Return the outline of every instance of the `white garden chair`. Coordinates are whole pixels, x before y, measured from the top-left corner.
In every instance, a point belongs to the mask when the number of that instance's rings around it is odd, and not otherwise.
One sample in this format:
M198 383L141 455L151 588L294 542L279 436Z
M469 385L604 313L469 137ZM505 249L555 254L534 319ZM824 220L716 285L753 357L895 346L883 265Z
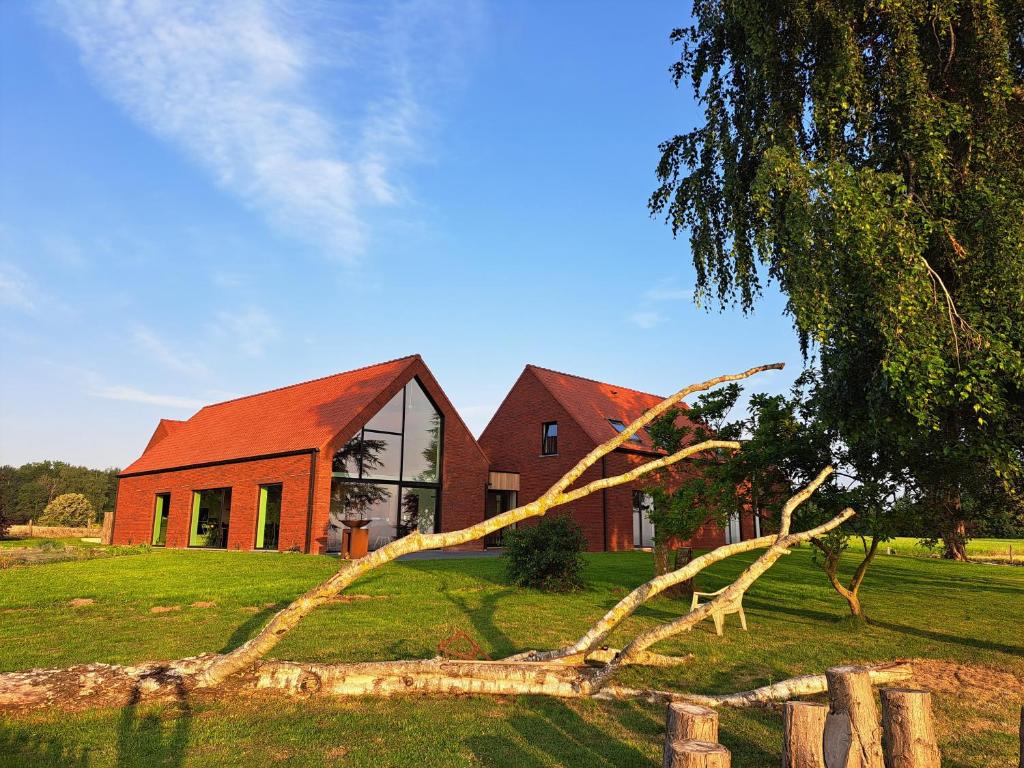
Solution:
M730 602L719 606L711 612L711 617L714 622L717 636L723 635L724 620L726 615L735 613L739 615L740 623L743 630L748 631L742 602L744 593L740 592L739 596ZM701 598L706 598L703 602L708 602L718 596L729 587L725 587L714 592L705 592L695 591L692 598L691 611L697 608L701 602Z

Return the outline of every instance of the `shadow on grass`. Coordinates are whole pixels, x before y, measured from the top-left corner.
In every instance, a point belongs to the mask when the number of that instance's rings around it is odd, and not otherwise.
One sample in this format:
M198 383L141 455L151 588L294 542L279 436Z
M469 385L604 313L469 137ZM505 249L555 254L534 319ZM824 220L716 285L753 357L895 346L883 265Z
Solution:
M494 619L498 604L503 598L515 594L516 590L510 588L499 591L484 593L477 607L471 607L465 597L443 588L439 593L467 617L475 630L486 642L490 649L491 657L501 657L515 652L516 648L511 640L496 624Z
M924 628L899 624L879 619L871 613L869 605L867 626L883 629L893 632L956 645L1017 655L1024 655L1024 645L1013 645L991 641L979 637L955 635ZM797 608L777 603L766 603L747 597L745 601L745 606L799 617L843 627L844 631L855 631L860 625L851 623L849 616L836 617L836 615L804 608Z
M572 708L557 700L532 699L523 703L531 710L517 713L507 719L508 726L516 732L516 736L470 736L464 741L479 763L490 768L529 768L553 764L570 768L624 768L632 766L648 768L652 765L652 757L581 718Z
M241 623L232 633L223 646L219 649L218 653L227 653L236 648L248 640L268 622L272 616L290 603L286 601L280 601L272 606L264 608Z
M117 739L117 758L115 764L117 768L147 768L154 766L177 768L185 764L192 714L184 687L179 685L175 702L167 709L150 709L140 714L138 706L140 696L138 690L133 691L129 704L122 708L116 727ZM167 720L171 723L167 729Z
M64 766L84 768L90 764L90 748L66 744L58 737L34 733L26 727L21 727L0 722L0 757L3 765L18 766Z

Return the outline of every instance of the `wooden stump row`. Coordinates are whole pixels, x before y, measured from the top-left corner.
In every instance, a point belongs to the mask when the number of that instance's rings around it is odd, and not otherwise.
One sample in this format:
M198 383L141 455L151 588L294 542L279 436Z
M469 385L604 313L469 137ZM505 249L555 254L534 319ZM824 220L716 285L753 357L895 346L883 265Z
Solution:
M829 706L789 701L784 708L783 768L940 768L940 758L932 715L931 694L927 691L902 688L881 688L881 719L876 703L869 672L858 667L838 667L827 670Z
M884 688L880 690L881 710L880 716L868 670L856 667L836 667L826 671L829 705L801 702L785 702L783 710L783 768L940 768L940 757L932 714L931 694L927 691L904 688ZM667 708L663 768L731 768L731 753L718 742L718 714L714 709L681 702L672 702ZM1021 711L1021 768L1024 768L1024 715Z

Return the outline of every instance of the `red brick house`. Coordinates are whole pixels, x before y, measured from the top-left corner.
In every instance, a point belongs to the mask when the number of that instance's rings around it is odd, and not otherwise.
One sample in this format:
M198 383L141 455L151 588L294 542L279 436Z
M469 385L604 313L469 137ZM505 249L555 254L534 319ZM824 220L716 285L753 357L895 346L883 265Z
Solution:
M426 532L456 530L538 497L580 458L662 399L657 396L528 365L477 442L418 354L413 356L203 407L187 421L161 419L142 455L120 474L113 529L114 543L238 550L295 550L314 553L339 552L343 517L368 517L371 549L416 529ZM583 526L590 550L621 550L650 545L653 529L645 514L641 482L590 495L566 509ZM580 482L620 473L658 454L643 431L586 473ZM709 523L691 542L701 548L755 535L753 521L735 521L726 532ZM466 547L500 546L500 533Z
M516 501L521 504L535 500L582 457L665 398L528 364L479 438L480 445L491 461L492 484L496 469L518 480L518 499L501 499L501 492L489 490L487 511L488 517ZM643 490L644 479L589 495L567 507L570 516L583 527L590 550L624 550L653 544L653 527L644 510L650 502ZM582 476L580 484L607 476L617 475L660 455L643 429ZM688 543L704 549L759 535L759 526L752 516L734 517L725 531L710 521Z
M173 547L198 547L236 550L269 549L323 553L340 548L340 517L355 510L374 520L369 527L371 547L416 528L426 531L458 529L481 519L488 465L483 452L420 357L416 355L205 407L186 421L161 420L142 455L120 474L113 534L115 543L151 543Z

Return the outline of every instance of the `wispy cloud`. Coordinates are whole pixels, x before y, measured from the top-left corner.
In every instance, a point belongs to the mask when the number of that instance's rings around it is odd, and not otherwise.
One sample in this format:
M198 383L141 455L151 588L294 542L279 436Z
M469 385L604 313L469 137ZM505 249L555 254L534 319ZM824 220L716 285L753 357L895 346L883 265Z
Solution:
M342 28L353 19L343 18L341 5L306 6L260 0L109 2L105 0L56 0L55 23L79 46L85 65L105 91L147 129L184 150L222 186L259 211L276 227L321 247L335 256L349 261L361 253L366 237L363 209L366 205L395 202L398 196L392 177L423 121L422 106L416 97L418 73L431 68L400 54L384 64L370 60L375 72L358 71L359 54L371 49L363 30ZM414 16L428 25L451 12L426 1L410 4L388 4L397 16ZM332 58L345 59L345 45L357 62L346 71L330 70L331 99L317 98L314 80L324 81L324 64ZM326 44L309 23L309 7L328 9L335 27L325 30ZM368 78L380 86L372 94L359 92ZM374 31L383 42L393 30L382 28ZM337 93L353 96L339 107Z
M33 282L26 273L14 264L0 262L0 306L31 313L36 311L39 301L39 293Z
M650 329L659 325L665 321L664 317L658 313L653 311L638 311L628 315L627 320L632 324L643 329Z
M133 339L135 343L155 360L170 370L192 376L201 376L208 373L208 368L202 361L190 354L173 349L170 345L149 328L140 325L133 333Z
M280 336L280 331L272 317L261 309L254 307L232 312L224 311L217 314L217 324L214 329L217 335L226 335L235 347L249 357L260 357L264 354L266 346Z
M655 302L690 301L693 297L693 291L690 289L684 289L665 284L661 284L645 292L644 296L648 301Z
M151 393L133 387L120 385L96 387L92 392L93 396L105 399L132 402L150 405L188 410L195 410L203 406L203 402L194 399L172 395Z

